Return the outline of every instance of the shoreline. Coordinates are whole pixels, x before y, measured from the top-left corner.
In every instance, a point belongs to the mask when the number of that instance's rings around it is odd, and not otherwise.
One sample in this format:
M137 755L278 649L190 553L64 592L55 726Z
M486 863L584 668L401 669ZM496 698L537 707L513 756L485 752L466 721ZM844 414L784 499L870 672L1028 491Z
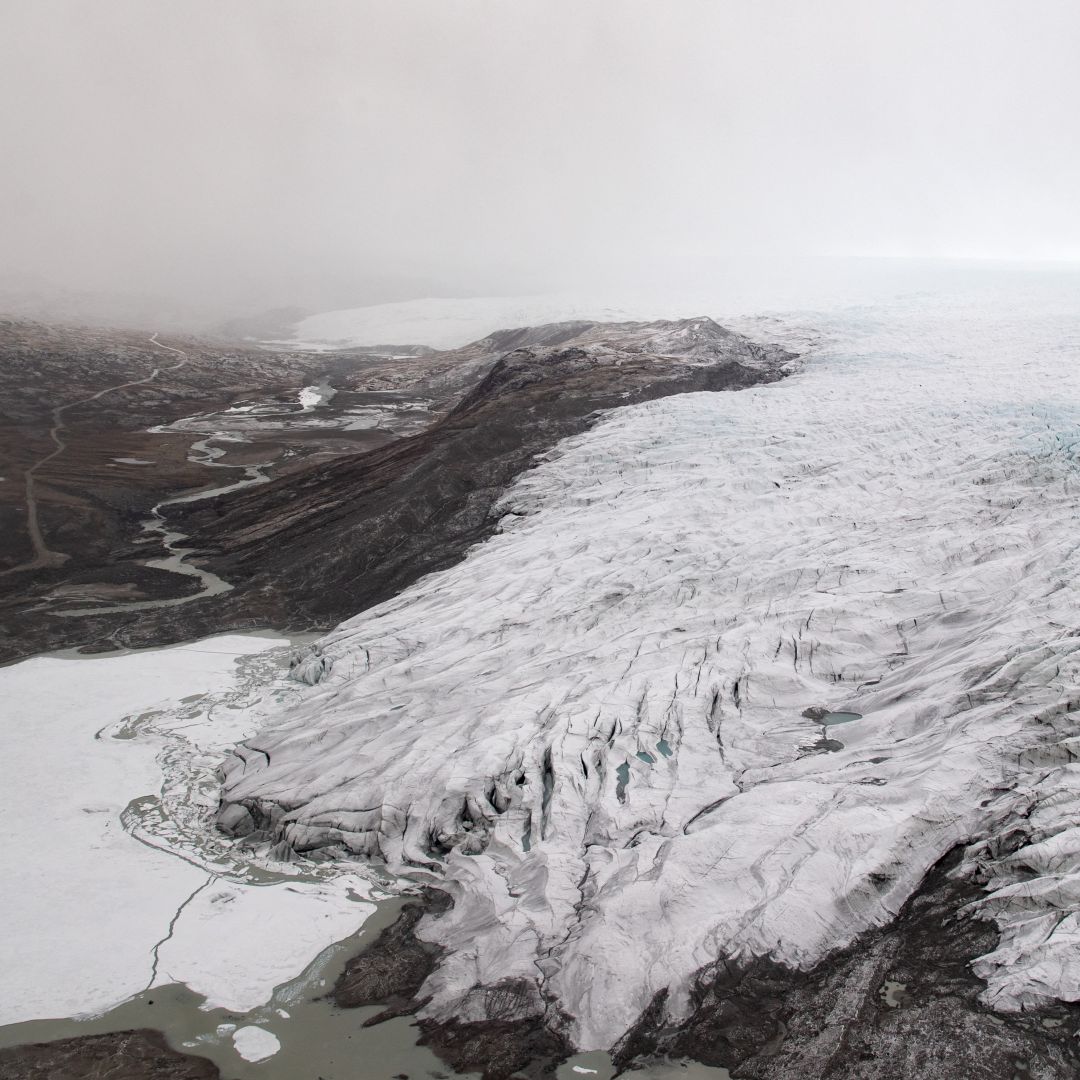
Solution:
M344 1009L333 1004L327 996L346 965L365 945L395 920L407 897L393 897L377 902L376 909L353 934L327 947L295 976L278 986L267 1003L245 1012L205 1007L205 1000L182 985L170 984L145 991L100 1015L33 1020L0 1027L0 1065L18 1070L18 1061L5 1061L3 1051L41 1043L150 1028L160 1032L174 1052L208 1059L232 1080L293 1080L300 1075L343 1075L334 1070L343 1050L356 1053L356 1037L363 1035L365 1055L393 1067L378 1073L407 1072L411 1075L450 1074L445 1064L417 1042L420 1032L408 1016L370 1028L363 1028L364 1022L381 1012L378 1006ZM238 1051L232 1035L251 1026L272 1034L281 1047L260 1061L248 1061Z
M20 887L0 897L0 909L9 933L4 966L20 975L0 996L0 1015L14 1024L37 1016L101 1013L173 976L222 1007L249 1009L331 944L352 932L373 907L369 899L382 891L370 873L361 878L353 867L320 868L268 862L262 854L227 842L211 828L217 801L216 763L241 735L260 724L263 709L290 692L287 661L296 643L266 631L256 636L222 635L184 645L106 656L42 656L0 669L0 682L13 717L34 716L34 724L9 723L0 734L5 780L0 802L13 834L8 854L20 869ZM248 948L261 957L258 969L249 968ZM50 783L51 772L64 777L60 787Z

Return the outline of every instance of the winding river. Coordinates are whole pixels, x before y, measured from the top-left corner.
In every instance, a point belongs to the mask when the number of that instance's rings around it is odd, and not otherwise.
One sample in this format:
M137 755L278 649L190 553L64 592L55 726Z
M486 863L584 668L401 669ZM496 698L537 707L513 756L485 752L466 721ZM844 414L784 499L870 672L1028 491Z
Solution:
M216 436L211 434L194 443L188 456L189 461L213 468L242 470L243 478L227 484L171 497L152 506L151 515L142 522L142 530L149 535L157 534L169 555L162 558L144 560L141 565L199 579L199 592L163 600L135 601L107 606L83 607L54 612L59 617L78 617L180 606L196 600L230 591L232 586L213 572L188 562L195 549L182 546L188 534L170 528L163 512L166 507L201 501L267 482L270 478L265 471L272 462L265 462L254 465L229 465L217 460L225 452L210 446Z

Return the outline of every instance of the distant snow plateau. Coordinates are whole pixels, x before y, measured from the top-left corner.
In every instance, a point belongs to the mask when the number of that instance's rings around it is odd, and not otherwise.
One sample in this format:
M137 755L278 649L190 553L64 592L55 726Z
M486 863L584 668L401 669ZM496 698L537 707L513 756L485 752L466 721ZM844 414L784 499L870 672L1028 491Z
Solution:
M294 328L295 344L311 344L321 348L397 344L418 344L440 349L457 348L482 338L496 330L572 320L621 321L662 317L652 312L636 308L633 313L621 307L571 296L537 296L454 299L430 298L327 312L304 318ZM689 310L680 314L700 314Z

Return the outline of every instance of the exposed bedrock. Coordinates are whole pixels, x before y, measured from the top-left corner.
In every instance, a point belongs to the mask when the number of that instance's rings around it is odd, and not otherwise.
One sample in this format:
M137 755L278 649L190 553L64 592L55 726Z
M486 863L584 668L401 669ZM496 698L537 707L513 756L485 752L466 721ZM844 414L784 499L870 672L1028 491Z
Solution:
M732 390L778 379L793 355L778 347L758 345L707 318L667 322L611 324L577 322L499 332L451 355L459 359L438 376L440 394L451 387L464 396L450 414L424 432L371 452L340 460L229 497L170 509L170 522L187 534L205 564L236 587L229 595L156 613L124 629L119 639L132 643L250 624L252 617L274 626L328 626L393 596L426 573L455 564L470 546L492 534L499 520L492 507L513 480L562 439L593 424L599 411L686 392Z
M990 1080L1054 1080L1078 1074L1080 1059L1075 1032L1080 1021L1080 1008L1059 1004L1033 1013L997 1015L979 1000L986 985L971 972L970 959L994 946L994 928L972 917L967 905L980 889L955 873L962 855L959 848L940 861L889 928L864 935L855 944L805 973L765 959L709 965L695 976L690 1017L680 1025L666 1025L662 999L655 1002L618 1044L614 1057L617 1067L628 1070L659 1055L691 1058L730 1069L738 1080L876 1080L894 1077L945 1080L980 1077Z
M47 1043L29 1044L0 1049L0 1074L7 1080L124 1080L219 1080L220 1073L216 1065L206 1058L176 1052L168 1046L163 1035L157 1031L142 1029L66 1039Z
M424 1003L418 996L421 986L436 967L443 950L418 938L414 932L417 924L425 914L439 915L450 906L449 896L434 889L426 889L421 898L407 901L395 921L381 932L375 940L356 957L350 960L336 982L331 995L335 1004L344 1007L358 1007L378 1004L387 1006L384 1012L370 1019L367 1024L377 1023L394 1016L413 1012Z

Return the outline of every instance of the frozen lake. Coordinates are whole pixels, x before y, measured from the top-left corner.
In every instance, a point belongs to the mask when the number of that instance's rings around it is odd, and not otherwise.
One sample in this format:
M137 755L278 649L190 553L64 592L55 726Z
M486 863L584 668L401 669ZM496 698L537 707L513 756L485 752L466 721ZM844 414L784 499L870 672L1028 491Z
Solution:
M270 1002L276 987L294 979L331 945L356 933L382 893L370 877L338 866L330 871L275 862L217 840L211 825L217 802L216 766L224 750L258 726L267 702L287 698L289 641L271 635L230 635L170 648L91 658L43 656L0 668L0 695L6 703L0 737L0 808L8 829L9 886L0 892L0 919L5 927L0 953L0 1024L106 1012L140 994L153 1000L153 988L182 984L206 1007L246 1013Z

